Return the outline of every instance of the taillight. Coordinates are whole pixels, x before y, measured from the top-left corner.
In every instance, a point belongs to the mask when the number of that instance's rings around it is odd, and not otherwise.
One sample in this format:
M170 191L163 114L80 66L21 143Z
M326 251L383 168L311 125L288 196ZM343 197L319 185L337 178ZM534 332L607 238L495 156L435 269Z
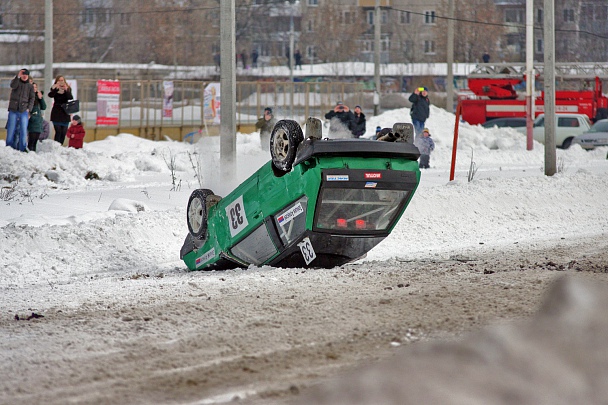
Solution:
M347 228L347 220L343 218L338 218L336 221L337 227L340 228Z
M355 225L356 229L365 229L366 227L366 221L361 219L359 219L355 221Z

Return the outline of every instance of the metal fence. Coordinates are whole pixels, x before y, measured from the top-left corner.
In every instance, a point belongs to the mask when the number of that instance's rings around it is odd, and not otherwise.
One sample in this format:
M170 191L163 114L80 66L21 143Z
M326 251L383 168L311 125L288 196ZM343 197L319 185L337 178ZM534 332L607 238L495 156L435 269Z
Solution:
M163 113L164 93L164 85L162 80L120 80L121 92L119 102L119 123L117 127L101 127L96 125L97 109L97 79L77 79L76 86L77 97L80 101L80 115L88 130L103 129L113 132L129 132L129 129L137 135L154 138L162 136L165 131L171 132L171 137L183 139L186 133L195 129L205 129L212 133L217 133L213 120L205 119L205 90L211 82L199 81L173 80L172 114L169 118ZM364 84L341 82L275 82L258 81L254 82L236 82L236 115L237 129L243 132L251 132L255 122L262 114L265 107L273 108L274 115L279 119L289 118L302 122L309 116L321 117L339 101L351 106L363 105L366 98L371 100L371 95L364 88ZM3 130L6 123L11 78L0 78L0 123ZM41 89L48 93L48 87L42 79L35 79ZM50 105L45 114L46 119L50 119Z

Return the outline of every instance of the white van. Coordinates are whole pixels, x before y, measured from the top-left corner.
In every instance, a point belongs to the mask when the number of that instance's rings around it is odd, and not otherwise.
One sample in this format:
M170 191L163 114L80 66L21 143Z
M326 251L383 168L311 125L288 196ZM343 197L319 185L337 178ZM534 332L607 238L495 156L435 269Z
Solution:
M556 146L565 149L569 148L574 137L583 133L589 130L591 126L591 122L587 116L583 114L570 114L560 113L555 115L556 117L556 121L555 138ZM544 125L545 121L544 114L540 114L536 119L534 123L533 134L533 138L537 141L544 144L545 136L545 132ZM524 134L526 134L526 127L515 129Z

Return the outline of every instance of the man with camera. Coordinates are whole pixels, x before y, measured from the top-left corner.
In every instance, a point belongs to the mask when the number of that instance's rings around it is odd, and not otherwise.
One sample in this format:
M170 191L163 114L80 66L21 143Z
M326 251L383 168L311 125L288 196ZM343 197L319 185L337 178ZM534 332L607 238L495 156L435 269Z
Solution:
M325 117L330 122L329 131L330 137L348 138L353 137L352 132L355 126L355 116L348 106L344 105L341 101L338 101L335 107L326 114Z
M26 151L28 130L29 116L33 108L35 99L35 94L34 89L29 79L29 70L25 69L21 69L11 81L10 86L11 90L9 98L7 130L6 145L21 151ZM19 134L15 134L17 125L18 121L20 128Z
M425 87L417 87L414 91L409 98L409 100L412 104L410 112L412 123L415 129L416 137L420 135L425 125L426 118L428 119L430 111L430 102L428 96L428 89Z

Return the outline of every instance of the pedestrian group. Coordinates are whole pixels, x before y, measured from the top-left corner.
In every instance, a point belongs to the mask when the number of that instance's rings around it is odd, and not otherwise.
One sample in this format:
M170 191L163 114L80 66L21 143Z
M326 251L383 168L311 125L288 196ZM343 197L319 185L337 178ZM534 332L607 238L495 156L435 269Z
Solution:
M8 112L6 145L22 152L36 151L38 142L47 139L50 133L49 124L44 118L44 112L47 106L42 93L31 77L29 70L25 68L20 70L10 83L10 90ZM66 135L69 139L68 146L79 149L83 147L83 140L86 134L81 119L78 115L71 116L64 110L63 105L74 98L70 86L62 75L56 77L47 96L54 99L50 118L55 131L54 140L63 145Z

